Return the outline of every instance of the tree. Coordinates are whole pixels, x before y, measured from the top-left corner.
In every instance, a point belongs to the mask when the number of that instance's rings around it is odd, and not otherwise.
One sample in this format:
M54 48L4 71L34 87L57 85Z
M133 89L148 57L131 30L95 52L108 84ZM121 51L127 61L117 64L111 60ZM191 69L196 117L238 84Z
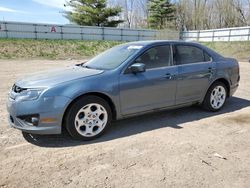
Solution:
M66 6L70 6L72 9L72 11L69 11L65 12L65 17L69 19L70 21L80 25L95 26L100 26L115 27L120 23L124 21L117 19L122 10L121 11L121 7L117 6L113 7L107 7L107 5L106 0L72 0L68 2L67 2Z
M128 3L128 0L125 0L125 8L124 13L128 24L128 28L131 28L131 25L133 16L133 12L134 0L130 0Z
M108 4L109 5L116 6L114 5L122 7L122 12L120 15L120 19L124 20L124 22L118 26L121 26L119 27L132 28L148 28L147 21L147 4L148 0L107 0Z
M177 25L180 30L197 30L218 28L235 27L245 26L250 24L250 0L176 0L177 14Z
M168 27L172 27L172 25L175 19L175 5L173 4L168 0L149 0L149 6L148 8L149 16L148 20L150 28L159 29L163 29Z

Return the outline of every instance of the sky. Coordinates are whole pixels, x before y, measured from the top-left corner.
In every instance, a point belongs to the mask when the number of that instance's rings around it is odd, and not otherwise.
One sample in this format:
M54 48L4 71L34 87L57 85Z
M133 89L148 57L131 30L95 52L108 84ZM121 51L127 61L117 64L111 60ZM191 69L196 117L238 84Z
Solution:
M65 9L64 5L66 1L67 0L0 0L0 20L3 21L16 21L25 22L46 23L63 24L67 24L70 22L64 17L63 17L62 13Z

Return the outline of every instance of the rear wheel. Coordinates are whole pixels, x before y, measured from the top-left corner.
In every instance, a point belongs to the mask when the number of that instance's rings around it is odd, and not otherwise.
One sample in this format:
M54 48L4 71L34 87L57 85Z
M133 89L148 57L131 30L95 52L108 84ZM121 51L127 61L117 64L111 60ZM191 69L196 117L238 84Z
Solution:
M104 132L110 124L111 122L111 111L110 107L106 101L99 97L95 96L84 96L75 102L70 108L67 113L65 118L65 122L66 128L71 136L74 138L84 140L90 140L98 137L102 134L104 133Z
M224 106L227 96L227 89L224 83L220 82L215 82L208 90L202 105L206 110L213 111L218 111Z

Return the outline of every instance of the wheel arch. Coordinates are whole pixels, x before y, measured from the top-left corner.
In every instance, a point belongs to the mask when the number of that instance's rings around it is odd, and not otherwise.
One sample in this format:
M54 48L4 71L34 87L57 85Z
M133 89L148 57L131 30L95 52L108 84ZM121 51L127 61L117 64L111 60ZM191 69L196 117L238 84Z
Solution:
M218 78L220 79L215 80L214 84L216 82L223 82L221 83L225 84L227 91L227 97L231 96L230 95L230 83L227 79L223 78Z
M63 115L62 121L62 125L64 128L65 117L70 108L76 101L85 96L96 96L101 98L106 101L109 105L111 109L112 115L112 119L115 120L117 116L116 108L114 103L111 98L107 95L103 93L97 92L89 92L78 96L69 103L66 108Z
M212 85L217 82L223 82L221 83L225 84L227 91L227 97L231 96L230 95L230 83L227 79L222 77L223 78L219 78L215 80L212 82L211 83L207 89L206 94L207 92Z

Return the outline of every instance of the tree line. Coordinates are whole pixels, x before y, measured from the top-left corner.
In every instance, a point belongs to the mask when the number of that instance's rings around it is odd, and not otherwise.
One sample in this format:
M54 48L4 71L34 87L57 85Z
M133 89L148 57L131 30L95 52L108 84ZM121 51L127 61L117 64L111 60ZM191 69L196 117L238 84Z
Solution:
M95 0L71 0L64 6L69 6L71 11L64 12L64 15L72 22L80 25L97 26L101 26L133 28L167 29L180 30L195 30L234 27L245 26L250 25L250 0L171 0Z

